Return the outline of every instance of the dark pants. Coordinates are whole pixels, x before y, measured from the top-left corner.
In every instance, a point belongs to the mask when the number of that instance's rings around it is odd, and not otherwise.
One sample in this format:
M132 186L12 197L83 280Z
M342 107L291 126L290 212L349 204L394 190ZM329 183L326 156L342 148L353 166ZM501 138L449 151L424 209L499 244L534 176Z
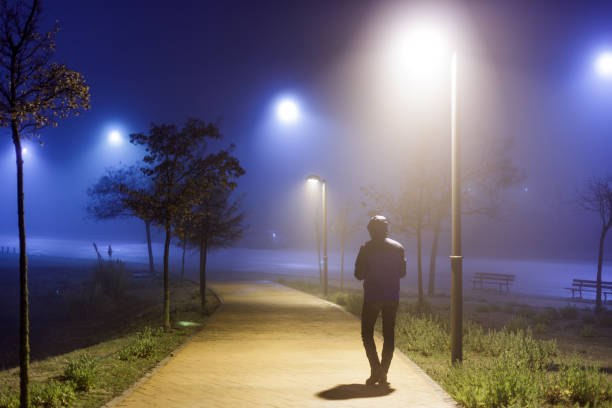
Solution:
M366 303L364 302L362 310L361 325L361 334L367 357L373 374L381 367L387 374L392 359L394 348L394 333L396 317L396 313L398 308L398 302L386 302ZM383 337L384 339L381 362L379 360L373 336L375 324L378 316L382 310Z

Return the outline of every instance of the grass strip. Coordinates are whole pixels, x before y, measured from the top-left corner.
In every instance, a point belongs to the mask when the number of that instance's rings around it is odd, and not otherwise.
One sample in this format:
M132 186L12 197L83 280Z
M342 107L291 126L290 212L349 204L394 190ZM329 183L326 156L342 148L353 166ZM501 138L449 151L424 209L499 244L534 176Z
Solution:
M524 309L516 318L510 319L502 329L485 328L476 322L466 320L464 324L464 363L454 366L450 362L449 320L448 310L438 311L427 302L423 305L402 301L398 313L396 327L396 346L418 365L464 407L474 408L529 407L612 407L612 385L611 376L599 370L597 365L590 364L578 355L559 352L556 340L543 340L534 338L530 324L523 316L527 314ZM335 287L328 288L328 296L322 296L320 285L312 283L280 280L280 283L336 303L355 315L360 316L363 299L361 290L351 289L341 291ZM563 309L554 313L567 314L567 310ZM380 320L377 324L377 330L381 331Z
M215 295L209 291L204 312L200 310L199 288L194 283L186 281L173 285L172 292L173 305L172 314L172 329L168 331L161 330L161 310L153 310L144 316L139 317L128 330L118 334L116 338L65 354L31 363L31 384L32 406L50 408L73 407L100 407L122 393L169 355L187 339L202 328L210 315L218 308L219 302ZM19 368L0 371L0 408L19 408L18 392L19 388Z

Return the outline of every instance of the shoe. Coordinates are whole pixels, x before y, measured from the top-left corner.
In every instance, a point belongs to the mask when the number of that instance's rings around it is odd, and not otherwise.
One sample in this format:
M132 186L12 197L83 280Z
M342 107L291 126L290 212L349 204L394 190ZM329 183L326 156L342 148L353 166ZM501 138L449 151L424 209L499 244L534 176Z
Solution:
M377 383L382 386L389 386L390 384L387 379L387 373L383 370L381 369L378 374L377 377Z
M365 381L365 385L369 386L373 386L379 381L379 377L378 376L379 370L372 370L371 372L371 376Z

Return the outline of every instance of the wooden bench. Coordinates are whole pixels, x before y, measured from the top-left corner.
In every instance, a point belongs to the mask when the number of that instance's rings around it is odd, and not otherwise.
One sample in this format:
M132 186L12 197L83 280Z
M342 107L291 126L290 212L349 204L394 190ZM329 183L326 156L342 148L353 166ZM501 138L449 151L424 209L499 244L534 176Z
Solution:
M571 287L565 288L572 291L572 299L576 298L583 299L583 292L590 292L597 293L597 281L593 280L574 279ZM612 282L601 281L601 291L604 296L604 303L607 303L607 296L612 294ZM575 295L578 293L578 296Z
M472 279L473 289L480 289L482 290L487 289L487 286L493 285L497 286L500 293L504 293L503 289L505 286L505 292L508 293L509 291L509 286L515 279L515 274L509 274L487 273L478 272L474 274Z

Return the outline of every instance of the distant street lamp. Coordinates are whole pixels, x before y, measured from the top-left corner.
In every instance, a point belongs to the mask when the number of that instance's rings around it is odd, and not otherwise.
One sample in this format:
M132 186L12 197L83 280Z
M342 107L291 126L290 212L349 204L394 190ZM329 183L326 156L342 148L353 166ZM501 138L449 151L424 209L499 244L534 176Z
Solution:
M321 184L322 194L323 223L323 241L324 253L323 257L324 265L324 274L323 285L324 295L327 296L328 292L328 266L327 243L327 215L326 192L326 180L316 175L311 175L307 177L307 182Z
M606 79L612 79L612 52L604 52L600 54L597 58L595 62L595 68L600 76Z
M111 144L116 145L120 144L122 141L121 133L119 131L115 130L114 130L110 132L108 137Z
M288 123L293 123L297 121L300 117L300 113L298 105L296 101L292 99L288 98L282 98L277 104L276 109L276 113L278 118L281 122Z

